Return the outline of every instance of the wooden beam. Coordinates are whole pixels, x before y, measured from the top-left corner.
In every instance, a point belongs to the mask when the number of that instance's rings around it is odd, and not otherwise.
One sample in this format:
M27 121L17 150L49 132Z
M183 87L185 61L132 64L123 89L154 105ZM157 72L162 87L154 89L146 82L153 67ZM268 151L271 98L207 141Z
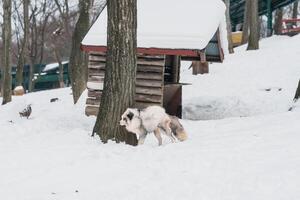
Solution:
M136 86L152 87L161 87L163 86L163 82L162 81L152 80L151 81L149 80L137 79L136 82Z
M138 48L137 51L140 54L160 55L176 55L183 56L198 57L201 50L202 49L170 49L152 48ZM100 52L105 52L107 51L107 47L105 46L101 46L85 45L81 45L81 49L84 51L91 52L91 51Z
M139 94L135 94L135 101L138 102L143 102L158 103L162 103L162 98L163 100L162 96L156 95L151 95Z
M161 103L157 103L143 102L135 102L135 105L134 106L140 109L146 108L146 107L154 105L162 106Z
M86 99L86 103L87 105L98 106L99 108L100 103L100 99L99 98L93 99L95 98L88 98Z
M99 106L86 106L85 110L85 114L88 116L97 116L97 115L99 111Z
M162 97L163 93L162 89L147 87L136 86L136 92L137 94L141 94L156 95L161 95Z
M88 96L89 98L93 98L100 99L102 94L102 91L88 90Z
M136 76L137 79L152 80L158 80L162 81L163 77L162 75L158 73L149 72L145 73L147 72L142 72L142 71L136 74L137 78Z
M151 73L155 72L158 73L162 73L164 69L162 66L152 66L142 65L138 65L137 68L137 73L142 72L153 72Z

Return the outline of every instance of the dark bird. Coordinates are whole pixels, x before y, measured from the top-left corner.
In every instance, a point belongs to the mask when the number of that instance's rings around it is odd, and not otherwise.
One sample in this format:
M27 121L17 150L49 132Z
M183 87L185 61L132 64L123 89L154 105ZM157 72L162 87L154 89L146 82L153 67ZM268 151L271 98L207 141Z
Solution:
M53 102L55 102L59 100L59 98L58 98L54 98L50 99L51 104Z
M28 118L31 114L32 110L31 105L28 105L27 108L26 108L21 112L19 112L21 118L22 117L26 117L28 120Z

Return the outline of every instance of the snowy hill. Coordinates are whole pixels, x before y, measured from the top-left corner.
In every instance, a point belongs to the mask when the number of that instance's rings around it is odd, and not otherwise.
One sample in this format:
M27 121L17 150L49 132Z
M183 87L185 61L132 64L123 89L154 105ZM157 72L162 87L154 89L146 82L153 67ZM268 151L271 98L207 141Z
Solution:
M144 146L135 147L112 143L104 145L97 139L90 136L95 121L95 117L85 117L84 112L85 93L77 105L73 106L70 88L28 94L22 97L14 97L13 102L0 108L0 198L7 200L54 200L144 199L181 199L238 200L243 199L250 200L283 199L296 200L300 199L300 133L300 111L286 112L291 104L300 75L300 46L300 36L291 38L287 37L273 37L261 42L261 51L244 52L244 46L236 50L236 54L227 56L225 63L211 65L210 74L194 76L187 69L189 62L183 69L182 82L194 83L184 88L184 115L190 119L211 119L198 121L182 120L190 138L185 142L172 144L164 137L164 146L158 147L153 135L146 139ZM27 119L19 117L18 112L32 103L32 115ZM50 98L59 98L58 102L50 103Z
M291 99L293 99L300 76L300 35L291 38L286 36L276 36L260 41L260 51L245 51L246 45L235 49L235 54L226 56L224 63L210 65L210 74L194 76L187 70L189 63L185 66L181 82L189 83L193 85L184 87L184 108L183 113L185 118L194 120L201 119L219 119L229 117L241 117L272 113L285 112L291 106Z

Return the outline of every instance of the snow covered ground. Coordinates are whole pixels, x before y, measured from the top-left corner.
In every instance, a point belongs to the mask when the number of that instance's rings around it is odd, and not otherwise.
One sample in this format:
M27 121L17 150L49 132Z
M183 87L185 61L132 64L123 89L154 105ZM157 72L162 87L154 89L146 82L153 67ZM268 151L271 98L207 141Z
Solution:
M104 145L96 138L90 136L96 117L86 117L84 113L85 93L77 105L73 105L70 88L33 93L20 97L14 97L13 102L0 108L0 199L11 200L53 200L146 199L162 199L241 200L283 200L300 200L300 122L300 113L298 107L292 112L287 112L288 107L292 105L292 101L300 74L300 36L291 38L285 37L275 37L262 41L260 51L244 52L244 47L239 48L234 55L227 56L225 63L211 65L209 75L191 76L187 68L183 69L182 82L190 82L194 85L184 87L184 114L187 119L211 119L209 120L182 120L183 124L189 134L189 138L186 142L171 144L166 137L163 146L159 147L153 135L146 139L145 145L136 147L111 142ZM31 103L33 111L29 119L20 118L17 113ZM50 98L59 98L58 102L50 103ZM271 91L264 91L270 87Z
M193 84L190 86L185 86L183 95L184 107L183 114L185 118L193 120L206 119L220 119L228 117L241 117L258 115L262 114L284 112L291 106L291 99L293 99L300 76L300 37L296 36L291 38L286 36L274 36L274 37L260 41L260 51L245 51L246 45L235 49L235 54L226 56L224 63L210 65L210 74L193 76L188 68L190 63L186 63L183 67L182 78L181 82Z

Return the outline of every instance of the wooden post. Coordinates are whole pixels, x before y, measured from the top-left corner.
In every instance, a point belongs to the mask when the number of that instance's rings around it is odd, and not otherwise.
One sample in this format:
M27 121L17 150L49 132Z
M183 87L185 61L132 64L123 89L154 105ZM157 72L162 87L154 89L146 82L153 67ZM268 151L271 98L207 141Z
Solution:
M163 106L166 110L166 111L169 115L173 115L176 116L180 118L182 117L182 85L180 84L169 84L164 86L164 91Z
M181 60L180 56L174 56L173 59L173 69L172 67L173 81L174 83L178 83L180 78L180 70Z
M200 61L193 61L192 64L193 71L193 75L209 73L209 65L206 59L206 56L205 51L201 51L199 52L200 56Z
M193 61L192 64L193 71L193 75L202 74L209 73L209 63L207 62L203 62L203 63L199 61Z

